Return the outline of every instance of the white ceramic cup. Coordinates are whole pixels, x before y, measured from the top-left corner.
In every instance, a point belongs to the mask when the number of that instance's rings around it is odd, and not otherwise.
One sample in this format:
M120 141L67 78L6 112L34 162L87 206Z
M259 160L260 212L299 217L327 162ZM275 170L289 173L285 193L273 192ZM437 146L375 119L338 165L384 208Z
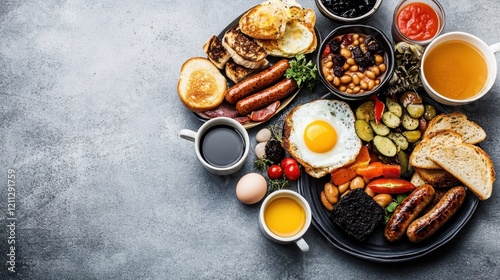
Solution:
M275 191L266 197L261 206L259 214L259 226L263 234L270 240L274 242L279 244L283 244L296 243L301 250L305 252L309 250L309 246L303 238L311 223L311 211L310 207L308 203L301 195L294 191L288 190L279 190ZM303 226L297 233L292 236L283 237L276 234L271 231L266 223L264 214L268 205L276 199L280 198L285 197L290 198L297 202L304 211L305 215L305 222Z
M184 139L195 142L195 151L199 161L208 172L218 175L229 175L234 173L241 169L247 158L249 151L250 142L248 132L240 123L233 119L225 117L218 117L209 120L202 125L197 132L187 129L183 129L179 132L179 136ZM205 141L208 141L206 137L215 137L209 135L217 129L224 129L230 133L229 136L221 140L219 136L219 141L211 142L210 150L204 151L203 148ZM221 159L218 155L225 155L225 158L230 160L230 163L218 164ZM238 139L237 135L230 131L233 129L242 137ZM238 143L239 140L243 143Z
M497 66L495 57L495 53L500 52L500 42L489 46L483 41L477 37L468 33L462 32L449 32L439 36L430 43L426 48L422 57L420 72L420 76L424 89L428 94L432 98L438 102L447 105L455 106L469 104L481 98L490 90L494 83L497 75ZM485 59L488 75L487 80L481 91L475 95L467 99L463 99L461 100L449 98L440 94L430 86L425 76L424 67L428 53L436 46L447 41L463 41L473 46L478 50L479 50Z

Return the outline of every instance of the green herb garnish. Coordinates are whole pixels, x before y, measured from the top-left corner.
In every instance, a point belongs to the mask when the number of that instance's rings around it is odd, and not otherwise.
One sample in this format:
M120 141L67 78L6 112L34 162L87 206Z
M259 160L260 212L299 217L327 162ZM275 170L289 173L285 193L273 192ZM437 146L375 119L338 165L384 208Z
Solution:
M268 195L275 191L280 190L285 188L288 183L288 181L286 178L282 178L280 179L268 180Z
M385 215L384 220L384 224L386 224L398 205L407 197L407 194L400 194L384 209Z
M294 59L290 60L290 68L286 70L285 77L288 78L292 78L296 81L299 88L304 84L305 84L307 88L311 91L315 88L317 73L317 68L315 64L311 60L307 61L304 54L297 54Z
M395 45L395 66L393 76L389 82L389 86L385 92L385 94L392 96L400 92L407 90L415 90L422 86L419 76L421 61L424 52L424 48L420 45L401 42Z
M253 164L256 169L260 171L266 171L269 166L273 164L274 163L270 160L266 158L258 159L260 158L255 158Z

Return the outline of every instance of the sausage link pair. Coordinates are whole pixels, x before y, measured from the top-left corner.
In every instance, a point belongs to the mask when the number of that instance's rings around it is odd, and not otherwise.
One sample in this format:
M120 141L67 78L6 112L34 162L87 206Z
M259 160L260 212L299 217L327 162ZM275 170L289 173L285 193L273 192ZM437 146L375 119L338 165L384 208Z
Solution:
M237 102L236 109L240 115L245 115L255 110L257 110L267 106L268 105L289 95L296 90L298 86L295 80L286 78L281 81L266 89L249 96Z
M387 240L393 242L401 239L406 232L409 226L420 214L433 199L435 192L434 188L428 184L424 184L411 192L396 208L393 214L388 221L384 231L384 235Z
M250 95L267 87L281 79L282 79L287 70L290 66L288 59L282 59L277 62L271 66L260 72L245 79L229 88L225 93L225 100L229 103L234 105L240 100Z
M447 191L437 204L431 210L421 217L411 223L407 230L407 235L410 241L415 243L424 240L433 234L444 224L451 218L464 202L466 197L466 189L462 186L457 186Z

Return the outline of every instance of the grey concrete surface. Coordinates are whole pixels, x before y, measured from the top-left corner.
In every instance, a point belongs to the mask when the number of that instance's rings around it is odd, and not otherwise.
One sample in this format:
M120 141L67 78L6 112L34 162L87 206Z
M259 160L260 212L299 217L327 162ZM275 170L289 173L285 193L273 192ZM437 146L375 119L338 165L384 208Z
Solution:
M217 34L236 17L260 1L197 1L135 0L113 1L76 0L0 0L0 175L0 279L333 279L381 279L385 278L442 279L497 279L500 274L500 210L498 182L490 199L480 203L472 219L450 243L421 259L401 264L379 264L360 260L336 249L312 226L306 234L311 250L304 254L294 246L275 245L264 238L257 226L258 205L248 206L239 203L235 196L235 184L241 176L253 170L251 157L242 170L231 176L211 176L197 163L192 143L178 138L178 131L183 128L196 130L202 123L179 102L176 87L180 67L187 58L203 55L201 47L212 34ZM500 3L496 0L441 0L448 17L445 31L466 31L481 37L489 44L500 41ZM490 154L498 169L500 162L498 117L500 96L500 78L488 96L473 104L458 108L484 127L488 136L481 146ZM389 33L392 13L397 1L386 0L375 17L368 22ZM314 92L300 94L284 112L270 120L275 122L292 107L324 95L327 89L319 85ZM301 0L301 4L316 11L318 28L323 36L336 26L319 13L313 1ZM14 170L15 212L8 212L8 170ZM14 244L15 272L8 271L11 248ZM249 130L252 140L259 128ZM8 227L15 221L14 236Z

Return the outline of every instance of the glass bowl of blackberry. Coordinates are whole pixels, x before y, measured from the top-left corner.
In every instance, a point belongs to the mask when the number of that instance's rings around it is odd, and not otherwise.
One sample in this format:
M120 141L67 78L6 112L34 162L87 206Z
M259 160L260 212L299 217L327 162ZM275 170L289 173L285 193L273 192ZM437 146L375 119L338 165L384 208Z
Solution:
M377 94L386 88L393 74L395 58L393 45L384 33L377 28L372 26L360 24L354 24L352 25L343 25L336 28L328 34L322 42L317 55L316 62L320 79L327 89L336 96L344 100L351 101L363 99L373 94Z
M334 22L344 24L350 24L359 23L363 22L373 16L382 4L383 0L315 0L316 5L323 16Z

